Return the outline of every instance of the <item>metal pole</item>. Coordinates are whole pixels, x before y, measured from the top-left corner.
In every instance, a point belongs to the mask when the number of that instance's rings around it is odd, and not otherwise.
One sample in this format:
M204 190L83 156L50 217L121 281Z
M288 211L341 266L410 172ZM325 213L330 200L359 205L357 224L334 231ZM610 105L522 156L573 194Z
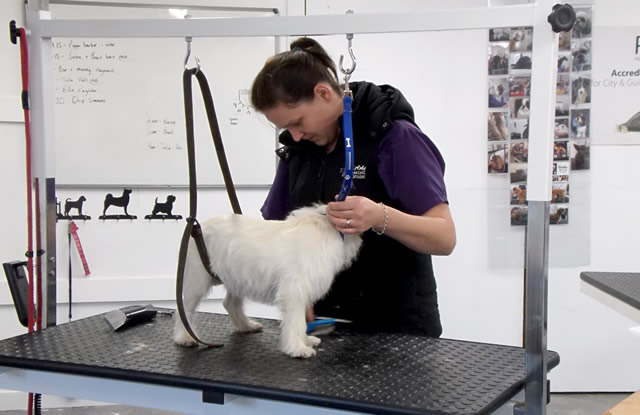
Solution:
M535 3L532 61L532 84L529 144L529 157L527 190L528 200L528 222L526 231L525 246L525 358L526 375L525 396L525 415L546 415L547 397L547 304L549 221L551 190L551 178L553 147L553 132L555 109L555 93L558 38L547 21L547 17L552 11L555 0L540 0Z

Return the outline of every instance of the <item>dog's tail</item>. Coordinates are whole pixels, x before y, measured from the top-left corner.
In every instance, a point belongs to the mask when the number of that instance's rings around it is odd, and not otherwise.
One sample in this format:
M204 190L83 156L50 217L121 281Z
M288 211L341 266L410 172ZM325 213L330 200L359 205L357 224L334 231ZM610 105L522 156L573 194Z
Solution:
M71 200L71 198L68 198L64 201L67 202Z
M157 203L158 198L156 196L155 201L156 205Z

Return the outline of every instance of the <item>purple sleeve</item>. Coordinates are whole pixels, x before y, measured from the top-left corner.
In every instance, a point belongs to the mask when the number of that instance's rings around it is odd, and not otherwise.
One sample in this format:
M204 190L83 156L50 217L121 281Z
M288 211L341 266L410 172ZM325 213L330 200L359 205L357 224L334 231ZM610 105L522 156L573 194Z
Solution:
M378 171L387 191L393 200L397 201L404 212L420 216L433 207L441 203L448 203L444 175L445 163L439 151L433 142L418 128L410 122L403 120L399 120L394 123L381 142L378 151Z
M285 218L289 211L288 204L288 191L289 173L287 161L280 159L274 180L264 203L260 210L264 219L271 220L281 220Z

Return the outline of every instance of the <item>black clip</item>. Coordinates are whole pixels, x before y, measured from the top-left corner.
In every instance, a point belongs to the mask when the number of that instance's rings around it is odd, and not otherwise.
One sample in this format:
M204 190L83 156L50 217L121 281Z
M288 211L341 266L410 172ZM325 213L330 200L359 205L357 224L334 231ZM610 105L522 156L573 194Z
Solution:
M17 28L16 21L12 20L9 25L9 29L10 39L13 44L17 44L17 39L20 35L20 29Z

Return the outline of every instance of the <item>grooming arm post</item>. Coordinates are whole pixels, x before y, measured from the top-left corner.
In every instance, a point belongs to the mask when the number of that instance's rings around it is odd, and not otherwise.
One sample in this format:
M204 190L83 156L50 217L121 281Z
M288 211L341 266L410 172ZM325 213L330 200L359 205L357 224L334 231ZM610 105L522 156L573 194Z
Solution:
M532 78L531 111L529 123L529 165L527 189L528 201L528 221L525 240L525 352L526 383L525 388L525 415L545 415L546 411L548 390L547 375L547 336L549 215L550 211L552 158L553 152L555 101L556 68L558 44L558 36L553 31L547 19L556 1L550 0L540 0L535 3L532 62Z

